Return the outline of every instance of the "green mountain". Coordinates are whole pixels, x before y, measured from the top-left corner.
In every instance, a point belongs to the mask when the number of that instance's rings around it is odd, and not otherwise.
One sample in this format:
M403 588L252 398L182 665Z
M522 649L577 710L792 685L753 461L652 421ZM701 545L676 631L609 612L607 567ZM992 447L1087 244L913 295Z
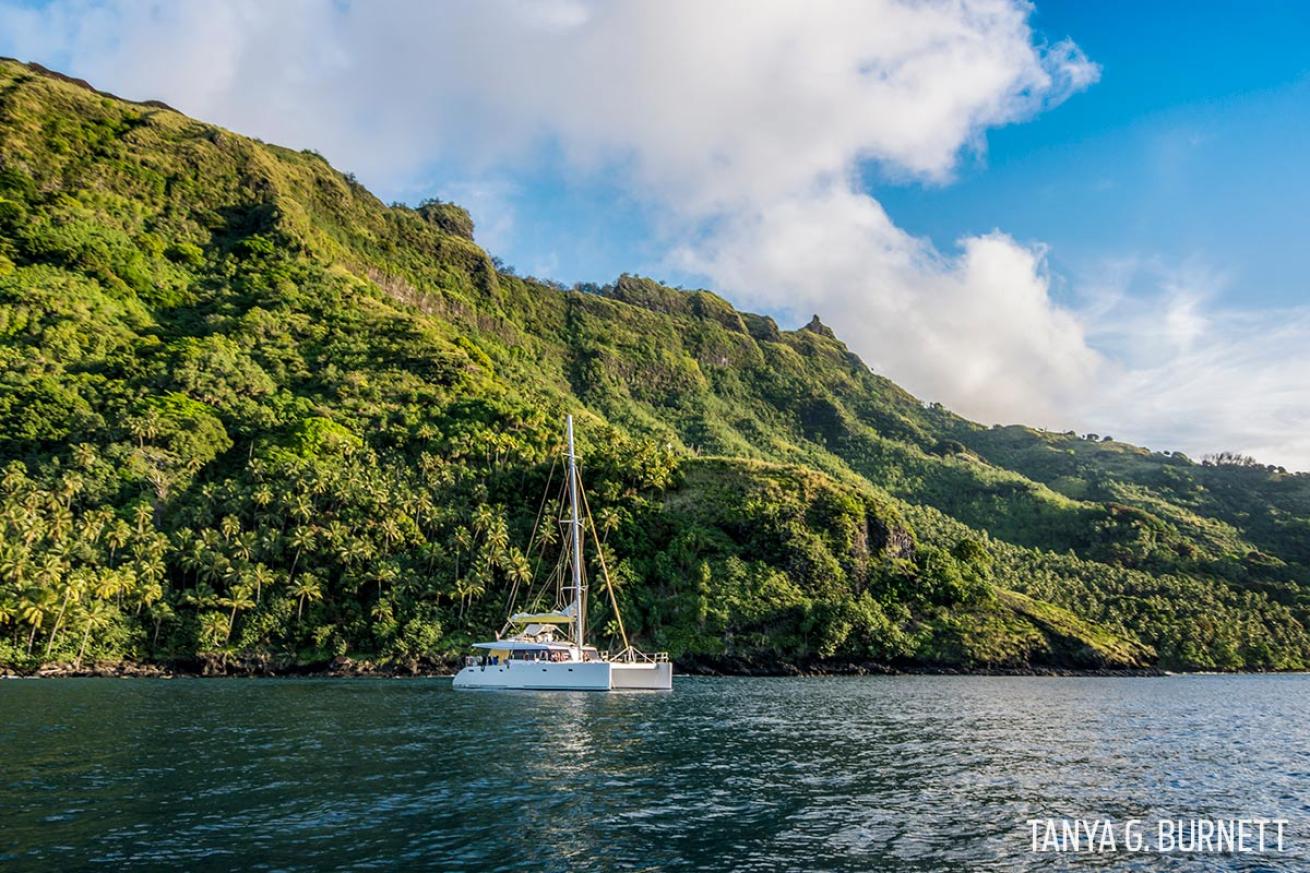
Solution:
M164 105L129 103L37 67L2 61L0 77L0 663L20 668L55 660L256 657L305 664L343 655L401 662L448 657L501 623L510 593L538 591L551 571L554 505L537 502L553 478L563 412L576 414L597 532L629 631L647 648L666 648L685 663L743 668L875 661L895 665L1305 669L1310 660L1310 478L1231 457L1203 464L1101 438L978 425L917 399L867 368L819 319L790 332L707 291L686 292L626 274L608 286L565 288L504 269L474 242L471 218L455 204L385 205L316 154L271 146L183 116ZM614 617L597 582L595 627L610 635ZM540 509L545 548L527 551Z

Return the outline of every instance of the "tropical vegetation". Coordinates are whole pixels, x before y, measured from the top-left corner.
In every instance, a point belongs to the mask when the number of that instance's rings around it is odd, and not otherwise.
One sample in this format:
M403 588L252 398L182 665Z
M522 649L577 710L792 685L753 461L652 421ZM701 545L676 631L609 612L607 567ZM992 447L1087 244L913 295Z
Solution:
M727 666L874 662L898 665L1304 669L1310 661L1310 478L1227 453L1201 462L1092 435L978 425L918 399L869 369L818 319L793 332L707 292L678 290L638 276L571 288L517 274L476 245L468 212L448 202L386 205L318 155L253 141L154 103L128 103L37 67L1 61L0 74L0 666L130 659L180 664L255 657L306 665L344 656L410 664L442 662L501 625L511 594L543 589L558 538L553 497L563 413L577 415L596 543L631 635L688 663ZM594 598L602 637L616 630L607 598Z

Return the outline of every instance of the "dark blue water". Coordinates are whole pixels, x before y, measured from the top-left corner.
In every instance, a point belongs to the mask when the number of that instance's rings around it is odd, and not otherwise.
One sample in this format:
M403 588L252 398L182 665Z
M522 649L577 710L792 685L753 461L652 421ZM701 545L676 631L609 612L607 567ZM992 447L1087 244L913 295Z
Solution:
M251 869L646 870L1310 869L1310 677L1216 677L1149 679L924 677L824 679L679 679L670 694L454 693L446 680L51 680L0 682L0 869L157 868ZM1033 855L1027 818L1128 818L1264 816L1289 818L1284 852L1259 856Z

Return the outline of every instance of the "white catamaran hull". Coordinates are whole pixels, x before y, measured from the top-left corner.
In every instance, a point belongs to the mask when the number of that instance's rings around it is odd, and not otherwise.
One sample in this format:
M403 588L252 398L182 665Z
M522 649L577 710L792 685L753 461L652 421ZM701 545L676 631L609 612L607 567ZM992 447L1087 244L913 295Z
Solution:
M629 663L617 662L611 664L611 688L616 689L672 690L672 664L666 661L652 663L642 662Z
M458 688L569 690L589 690L606 691L611 688L611 664L604 662L565 662L511 661L503 664L482 666L466 666L454 676L453 687Z
M552 662L512 661L505 664L481 666L466 666L454 676L453 687L463 689L577 690L594 691L625 690L669 690L672 686L672 671L670 663Z

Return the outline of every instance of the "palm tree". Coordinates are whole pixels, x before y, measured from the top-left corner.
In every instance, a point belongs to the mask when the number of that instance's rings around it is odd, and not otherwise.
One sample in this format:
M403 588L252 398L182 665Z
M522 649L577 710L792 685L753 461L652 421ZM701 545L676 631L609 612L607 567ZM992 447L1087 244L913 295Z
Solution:
M511 582L511 586L506 605L512 604L520 587L530 584L533 577L533 573L531 565L525 554L516 548L512 548L507 561L506 574Z
M473 571L470 575L470 584L469 601L471 606L473 600L482 596L490 583L494 581L495 575L493 565L488 561L480 560L473 565Z
M508 560L507 573L509 579L516 584L526 584L532 581L532 569L526 555L515 547L511 552Z
M259 484L251 493L251 500L257 506L262 508L267 506L273 501L274 497L272 489L266 484Z
M460 525L455 531L452 537L452 541L456 548L455 557L455 565L454 570L457 578L459 575L459 560L461 553L471 551L473 547L473 538L468 528Z
M65 507L61 505L55 505L51 510L48 523L48 534L51 540L58 542L62 542L72 530L73 522L73 514Z
M418 522L425 524L430 524L433 520L436 513L436 507L429 495L425 493L421 493L414 499L411 511L411 513Z
M201 627L200 638L202 645L209 647L217 647L220 638L230 633L230 624L221 613L210 611L205 611L198 616Z
M418 554L423 559L428 575L430 576L437 561L443 558L445 554L445 550L440 543L428 541L419 547Z
M19 615L19 609L17 605L13 600L5 599L0 599L0 628L13 623Z
M384 561L374 573L374 578L377 583L379 601L382 597L384 583L393 584L401 577L399 571L394 563L390 561Z
M57 483L56 492L65 507L70 507L74 498L84 489L84 479L77 472L67 472Z
M187 539L185 547L179 553L178 562L183 569L191 572L194 579L199 580L200 572L209 562L209 555L202 539L193 537Z
M303 573L294 583L292 587L292 594L298 597L297 622L299 623L301 619L305 602L310 601L316 602L322 599L322 590L318 578L312 573Z
M137 503L133 509L133 516L138 532L143 533L153 517L154 509L147 503L143 501Z
M321 537L326 545L335 550L340 548L350 538L350 529L346 525L335 519L329 522L325 530L320 531Z
M280 558L283 554L283 537L281 533L276 527L263 526L257 536L256 550L260 557L266 560Z
M254 553L256 542L256 533L253 531L247 531L239 534L232 540L232 554L243 561L249 561Z
M23 490L30 482L26 474L26 466L20 461L14 461L5 466L4 475L0 479L0 488L9 493L15 494Z
M148 409L144 415L130 418L126 425L129 433L138 440L138 448L144 448L146 440L153 440L159 433L159 418L154 409Z
M76 664L80 668L88 641L94 631L102 630L111 624L111 616L108 608L102 601L93 601L83 614L82 619L83 633L77 655Z
M602 534L602 544L607 541L608 535L620 525L621 518L617 510L611 507L603 507L598 512L600 527Z
M294 577L296 568L301 555L305 550L313 548L316 538L316 530L311 526L299 526L293 529L288 539L288 544L296 550L290 570L290 575Z
M23 621L31 626L26 652L30 657L36 636L44 622L49 604L45 591L37 591L27 594L20 602L19 609L19 616Z
M191 590L182 594L182 603L200 609L217 605L218 601L218 595L208 583L201 581Z
M136 614L139 615L143 607L148 608L162 600L164 592L162 584L157 580L151 580L141 587L140 597L137 608Z
M297 494L291 499L290 508L290 514L303 522L307 522L314 514L314 508L313 503L307 495L303 494Z
M30 559L30 552L21 546L0 551L0 578L7 578L17 587L23 586L27 581L33 569L33 565Z
M459 599L459 605L458 618L462 619L464 613L466 600L470 597L473 591L477 590L479 583L471 577L467 577L457 578L454 584L455 592Z
M550 500L543 509L542 522L537 529L537 536L544 549L552 546L559 540L560 534L559 526L547 522L552 519L559 519L563 508L557 500Z
M29 547L33 546L45 536L46 530L44 519L38 510L28 507L21 507L17 520L17 526L20 530L23 543Z
M95 546L104 530L109 520L112 516L106 512L93 511L86 513L81 517L78 538L88 546Z
M53 589L64 575L67 569L67 565L63 558L63 554L58 550L52 548L47 550L37 572L37 581L48 588Z
M220 569L220 578L230 593L236 586L243 584L246 573L246 564L234 562L223 557Z
M125 578L126 570L112 570L98 574L94 577L93 592L96 598L102 600L109 600L115 598L128 584Z
M507 525L503 517L496 517L490 527L486 532L485 551L489 564L493 566L503 566L507 556L509 537Z
M342 564L349 566L360 564L370 559L373 554L372 546L366 540L355 537L350 537L337 548L338 558Z
M473 513L471 521L473 530L477 533L485 533L490 527L495 519L495 515L490 506L481 503Z
M378 526L384 541L389 547L400 541L403 537L400 527L393 518L388 517L379 522Z
M123 548L130 540L132 532L126 521L118 517L109 527L105 534L105 543L110 547L109 564L113 564L117 550Z
M275 576L269 568L262 563L256 563L249 575L250 580L253 581L255 588L255 599L257 603L260 602L262 587L271 584L275 580Z
M85 470L91 468L94 464L97 458L95 449L90 443L78 443L73 448L71 454L74 463L80 468Z
M57 639L69 603L80 600L83 586L83 580L79 573L73 573L64 578L64 593L44 653L44 657L49 658L52 649Z
M175 612L167 601L160 600L150 605L149 612L154 621L155 626L151 644L152 648L157 648L158 644L158 638L162 624L165 620L172 620L175 616Z
M224 639L224 645L227 645L233 632L236 615L239 610L249 609L255 607L255 602L249 598L252 592L250 586L243 582L233 587L229 597L218 600L219 604L230 609L227 625L227 629Z

